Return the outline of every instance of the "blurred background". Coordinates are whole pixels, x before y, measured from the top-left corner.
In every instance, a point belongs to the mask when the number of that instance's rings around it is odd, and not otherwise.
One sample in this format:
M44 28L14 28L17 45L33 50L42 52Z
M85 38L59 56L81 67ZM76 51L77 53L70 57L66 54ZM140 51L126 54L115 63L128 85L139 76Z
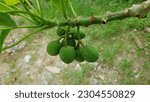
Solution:
M86 31L86 37L83 41L94 45L99 49L100 57L98 61L94 63L82 62L84 63L79 63L75 61L69 65L65 64L60 60L59 56L54 57L48 55L46 51L46 47L49 42L58 38L56 34L56 28L51 29L36 34L28 39L24 41L20 44L4 52L0 56L0 84L24 84L28 85L33 84L47 84L58 85L71 84L75 85L82 84L100 84L105 85L120 84L118 85L127 84L150 84L150 13L147 18L142 19L134 18L129 18L122 20L114 21L110 22L105 25L93 25L83 29L87 30ZM102 15L109 11L113 12L122 10L123 9L132 6L132 4L136 4L140 3L146 0L72 0L73 6L78 16L82 16L85 17L95 15ZM13 44L24 35L28 32L34 29L22 29L20 30L13 30L6 40L4 45ZM48 19L50 13L46 12L49 11L49 6L46 0L43 4L45 15ZM25 20L18 17L12 17L17 21L19 25L27 23Z

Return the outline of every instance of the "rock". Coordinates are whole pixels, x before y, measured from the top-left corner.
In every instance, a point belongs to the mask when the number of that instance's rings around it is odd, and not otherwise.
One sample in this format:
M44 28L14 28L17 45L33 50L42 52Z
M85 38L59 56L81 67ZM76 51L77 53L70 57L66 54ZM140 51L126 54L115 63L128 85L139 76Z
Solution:
M38 66L42 65L42 59L38 59L35 63L36 66Z
M60 60L58 56L56 58L55 56L55 61L53 65L54 66L59 67L57 68L63 69L64 67L64 63ZM67 64L66 63L66 65L67 65Z
M13 73L17 72L17 69L16 68L12 68L11 71Z
M79 71L81 68L80 69L80 64L76 64L75 69L75 70Z
M24 62L27 63L29 63L31 59L31 56L30 55L26 55L24 58Z
M139 30L135 29L132 31L136 32Z
M59 74L61 70L60 68L53 66L46 66L45 69L46 69L52 73L57 74Z
M47 82L55 78L53 77L55 76L51 75L53 74L47 71L44 71L42 74L44 80L48 81Z
M103 75L99 75L99 78L102 80L106 79L105 78L105 76Z
M27 76L30 76L30 72L29 71L25 73Z
M39 84L42 85L40 84L45 85L51 84L51 82L53 79L54 78L51 72L44 70L46 71L44 71L40 74L37 76L36 81L34 84Z
M144 31L147 33L149 33L150 32L150 28L146 27L145 27Z
M98 85L99 83L100 82L96 79L94 79L92 84L94 85Z

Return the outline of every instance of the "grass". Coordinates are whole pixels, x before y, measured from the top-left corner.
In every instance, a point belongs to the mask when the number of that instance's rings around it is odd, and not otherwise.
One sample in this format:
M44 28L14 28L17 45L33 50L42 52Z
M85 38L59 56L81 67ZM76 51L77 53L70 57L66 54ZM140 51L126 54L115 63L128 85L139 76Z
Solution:
M117 54L119 53L121 46L121 44L116 43L109 46L108 44L102 44L100 47L100 49L102 49L100 52L100 62L104 63L110 66L110 67L113 66L113 63L115 59Z
M82 84L80 85L85 84L89 84L90 82L89 77L91 77L91 73L90 73L92 69L93 71L93 66L91 65L82 65L80 70L78 70L78 71L71 68L67 68L64 70L63 71L60 77L61 77L62 81L62 84L68 84L77 85Z
M150 48L150 33L148 33L146 34L147 44L146 46L149 50ZM150 57L150 56L149 55L149 57Z
M133 68L133 62L126 60L128 59L123 59L118 65L117 67L119 71L121 78L121 83L124 84L134 84L134 81L131 79L134 77Z

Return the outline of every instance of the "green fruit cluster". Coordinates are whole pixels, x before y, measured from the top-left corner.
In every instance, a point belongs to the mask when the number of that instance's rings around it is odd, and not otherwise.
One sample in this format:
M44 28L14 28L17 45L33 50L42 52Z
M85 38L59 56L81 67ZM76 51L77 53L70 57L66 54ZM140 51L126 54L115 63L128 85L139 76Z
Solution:
M82 41L81 41L84 37L85 39L85 32L82 30L78 31L74 29L73 30L60 27L58 27L57 30L57 34L59 37L59 39L54 41L49 42L47 46L47 51L49 55L54 56L59 55L60 59L65 63L68 64L74 61L75 60L79 62L87 61L89 62L93 62L97 61L99 57L99 53L97 49L92 45L88 45L84 46Z

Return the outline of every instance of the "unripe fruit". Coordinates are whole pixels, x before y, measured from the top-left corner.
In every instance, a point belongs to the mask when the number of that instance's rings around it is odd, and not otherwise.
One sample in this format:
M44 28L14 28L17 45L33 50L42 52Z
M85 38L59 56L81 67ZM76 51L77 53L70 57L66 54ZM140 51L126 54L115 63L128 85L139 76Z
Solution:
M83 47L82 54L84 59L89 62L93 62L97 61L99 57L99 53L97 49L95 49L97 48L91 45L87 45L84 49Z
M79 35L77 31L75 31L72 35L74 39L79 40L84 38L85 36L85 32L81 30L80 29ZM78 38L78 36L79 36L79 37Z
M72 62L75 58L75 52L74 47L69 46L65 46L61 48L59 54L60 58L64 63L68 64Z
M57 35L60 37L64 35L65 33L65 29L63 29L63 28L58 26L57 29Z
M58 41L52 41L48 43L47 47L47 51L49 55L55 56L59 54L59 51L62 46Z
M72 38L68 38L67 41L67 45L74 47L76 46L76 43L74 39ZM63 43L64 47L65 45L65 38L62 43Z
M82 49L80 48L78 48L75 50L76 54L76 58L75 56L76 61L81 62L85 61L84 60L82 53Z

